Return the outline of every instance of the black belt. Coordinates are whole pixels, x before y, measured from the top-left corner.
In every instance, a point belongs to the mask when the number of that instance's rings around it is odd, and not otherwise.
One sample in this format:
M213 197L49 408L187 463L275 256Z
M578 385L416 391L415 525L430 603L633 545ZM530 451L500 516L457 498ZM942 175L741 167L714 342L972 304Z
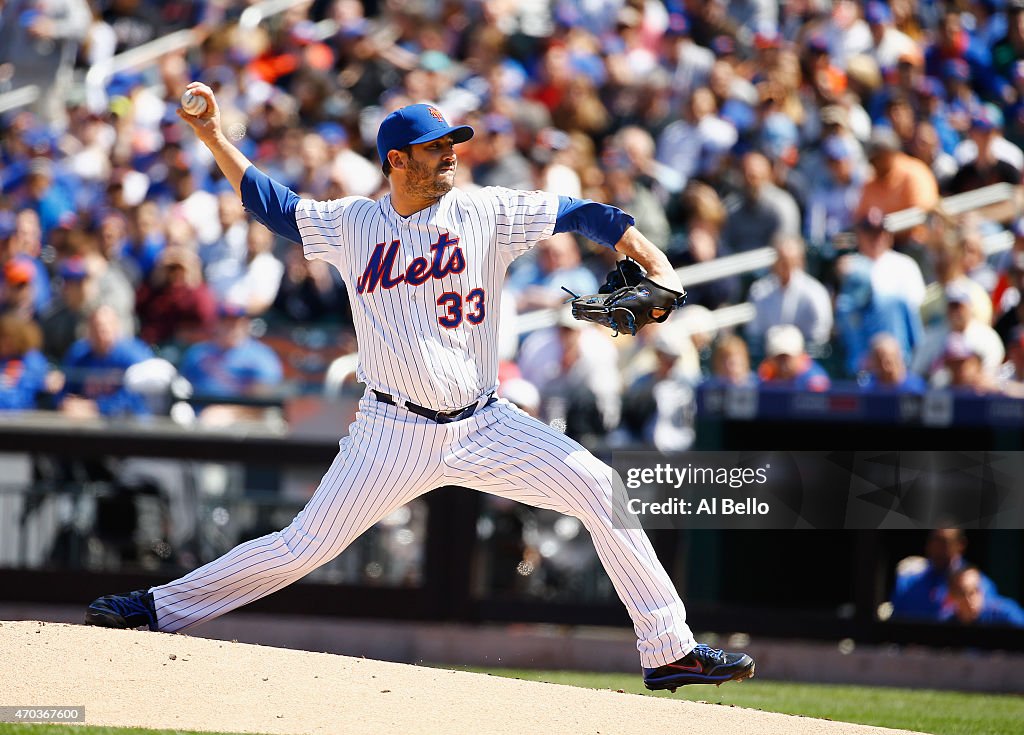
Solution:
M480 406L479 401L464 408L446 412L431 409L406 401L403 405L409 411L440 424L455 422L471 417ZM371 390L378 401L391 405L399 405L391 395L376 390ZM492 393L483 405L485 408L498 400Z

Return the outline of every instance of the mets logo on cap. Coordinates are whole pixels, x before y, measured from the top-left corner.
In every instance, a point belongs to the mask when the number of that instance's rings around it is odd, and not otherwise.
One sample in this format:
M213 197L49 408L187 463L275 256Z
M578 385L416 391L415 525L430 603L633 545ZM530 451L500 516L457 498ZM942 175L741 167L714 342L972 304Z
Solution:
M427 110L430 115L439 122L444 123L446 122L443 116L439 110L432 106L428 106Z

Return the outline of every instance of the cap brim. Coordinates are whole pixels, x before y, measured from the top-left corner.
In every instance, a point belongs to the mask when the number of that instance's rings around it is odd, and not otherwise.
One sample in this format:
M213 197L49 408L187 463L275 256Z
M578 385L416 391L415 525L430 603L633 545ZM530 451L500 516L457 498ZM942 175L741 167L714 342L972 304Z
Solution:
M466 125L462 125L434 130L415 139L409 142L409 145L415 145L430 142L448 136L453 137L453 142L457 144L465 142L469 140L473 137L475 132L473 128Z

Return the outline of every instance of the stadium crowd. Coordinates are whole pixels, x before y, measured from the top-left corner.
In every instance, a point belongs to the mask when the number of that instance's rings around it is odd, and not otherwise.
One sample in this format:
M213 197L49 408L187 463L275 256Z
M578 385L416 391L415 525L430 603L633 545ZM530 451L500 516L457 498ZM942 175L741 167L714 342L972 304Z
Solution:
M286 362L259 337L321 326L344 353L352 345L347 297L337 273L255 224L174 112L187 81L202 79L218 94L228 135L264 170L306 197L379 196L387 187L374 152L376 126L386 113L409 102L433 100L449 120L473 124L478 134L460 148L459 185L534 188L616 204L681 268L770 245L779 255L770 270L697 284L675 319L634 339L618 339L564 315L550 328L518 334L525 313L561 305L564 285L580 294L595 291L615 254L564 234L550 238L512 266L503 308L502 390L508 399L584 441L651 442L662 448L686 448L693 439L694 390L701 383L782 385L818 392L845 381L867 390L920 393L931 387L1024 397L1024 222L930 215L924 224L890 233L883 217L913 206L932 213L941 197L1001 182L1020 185L1024 152L1024 0L894 1L546 0L314 0L246 29L237 22L247 3L224 0L49 0L0 4L0 93L34 83L42 92L34 105L2 114L0 137L0 408L52 408L74 416L141 414L153 409L124 378L128 369L157 355L167 360L209 401L281 394ZM81 82L89 67L180 28L196 28L201 41L142 70L116 73L97 90ZM741 327L715 330L714 310L744 301L754 305L755 318ZM1013 247L988 256L985 243L1007 227Z

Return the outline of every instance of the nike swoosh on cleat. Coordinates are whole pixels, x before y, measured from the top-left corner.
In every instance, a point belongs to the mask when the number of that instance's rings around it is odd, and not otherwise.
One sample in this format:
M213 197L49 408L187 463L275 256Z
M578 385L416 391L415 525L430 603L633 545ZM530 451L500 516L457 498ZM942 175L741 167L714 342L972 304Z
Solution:
M669 667L699 674L704 672L702 666L699 662L694 666L687 666L675 664L668 664Z

